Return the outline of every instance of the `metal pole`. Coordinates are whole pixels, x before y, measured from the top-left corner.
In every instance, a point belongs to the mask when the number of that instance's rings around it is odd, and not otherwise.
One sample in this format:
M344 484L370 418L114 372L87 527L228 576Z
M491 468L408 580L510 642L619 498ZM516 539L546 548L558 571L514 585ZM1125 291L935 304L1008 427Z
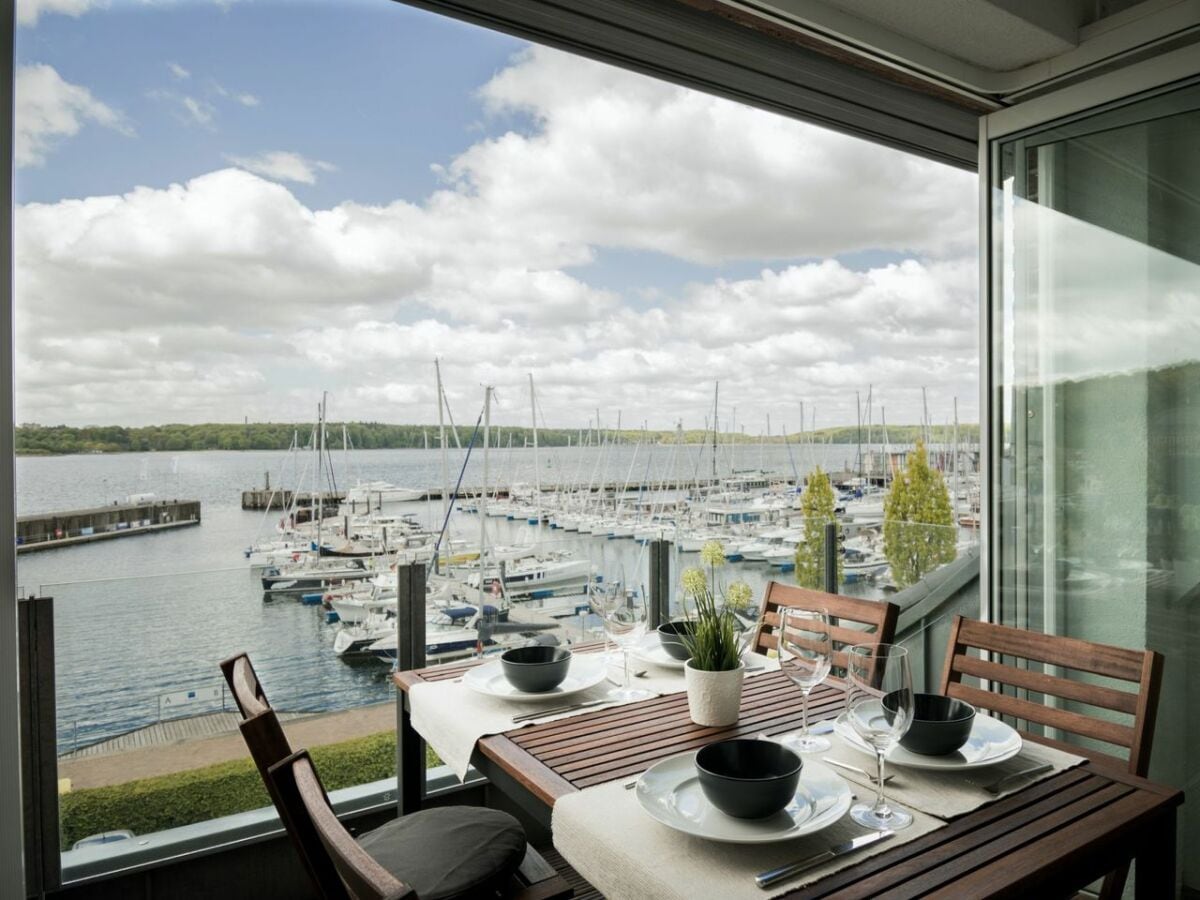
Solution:
M58 765L55 688L55 656L53 599L45 597L18 600L15 619L18 629L18 660L17 683L21 698L17 728L22 751L16 766L21 774L21 805L24 811L24 866L27 895L42 895L56 890L61 884L59 844Z
M425 589L426 575L424 564L409 564L397 567L397 669L401 671L424 668L425 664ZM420 810L424 796L425 782L425 743L412 726L407 694L402 692L397 695L397 788L399 812L403 815Z
M670 620L670 560L671 542L661 539L657 539L650 542L650 604L648 614L648 628L653 629Z

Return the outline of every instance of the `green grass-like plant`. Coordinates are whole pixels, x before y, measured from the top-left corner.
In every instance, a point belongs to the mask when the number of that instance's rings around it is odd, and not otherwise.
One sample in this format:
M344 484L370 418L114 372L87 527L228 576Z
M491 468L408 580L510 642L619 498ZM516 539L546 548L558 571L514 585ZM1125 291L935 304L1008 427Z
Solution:
M728 590L723 590L717 586L716 571L725 562L724 549L719 542L709 541L701 551L701 559L709 568L709 577L699 568L690 568L683 573L682 578L685 600L684 607L686 618L694 623L691 632L681 634L680 638L691 655L689 663L694 670L718 672L736 670L741 664L741 643L734 608L746 605L749 598L749 587L741 582L730 585ZM689 610L686 601L690 596L694 607ZM718 591L724 596L719 601Z

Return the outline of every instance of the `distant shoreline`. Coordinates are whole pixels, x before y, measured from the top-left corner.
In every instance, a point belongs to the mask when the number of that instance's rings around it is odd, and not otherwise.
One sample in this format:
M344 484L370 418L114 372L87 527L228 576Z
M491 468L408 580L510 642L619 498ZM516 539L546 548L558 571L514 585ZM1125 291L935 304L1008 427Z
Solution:
M15 450L17 456L41 456L221 450L283 451L295 441L306 447L314 429L313 423L203 424L129 427L117 426L47 426L28 424L16 427ZM437 447L438 425L394 425L366 422L339 422L326 424L328 447L342 449L344 428L351 449L417 449ZM879 425L859 428L853 425L826 428L803 434L763 436L745 432L718 434L719 443L757 444L762 443L803 445L810 442L835 444L884 443L885 432ZM685 444L702 445L712 442L712 432L701 430L602 430L602 439L630 444L639 442L667 445L681 439ZM553 448L598 443L596 433L586 429L538 428L539 446ZM529 427L492 426L491 446L520 448L532 444L533 432ZM887 443L903 446L913 444L925 431L919 425L887 426ZM965 447L979 442L979 429L977 424L959 424L958 442ZM954 441L954 426L938 425L928 429L933 443L948 444ZM466 447L473 427L458 426L459 441Z

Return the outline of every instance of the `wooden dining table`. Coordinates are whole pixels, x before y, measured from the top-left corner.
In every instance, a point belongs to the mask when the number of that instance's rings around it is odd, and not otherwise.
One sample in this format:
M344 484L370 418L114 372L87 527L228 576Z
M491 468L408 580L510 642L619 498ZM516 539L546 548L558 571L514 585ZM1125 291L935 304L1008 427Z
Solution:
M1176 873L1176 817L1183 793L1089 760L954 819L936 831L867 858L784 895L789 898L1030 897L1070 896L1128 859L1137 861L1134 887L1138 898L1157 900L1174 896ZM471 763L517 804L548 825L554 803L567 794L610 781L633 778L658 761L726 738L791 733L799 728L801 715L793 684L778 671L746 679L739 722L724 728L701 727L690 721L685 693L677 693L519 728L480 739ZM394 679L402 694L399 719L401 811L419 809L424 783L424 747L408 720L407 691L418 682L460 678L470 663L398 672ZM844 705L844 693L832 680L812 691L809 707L810 724L837 717ZM631 859L630 865L652 865L653 861Z

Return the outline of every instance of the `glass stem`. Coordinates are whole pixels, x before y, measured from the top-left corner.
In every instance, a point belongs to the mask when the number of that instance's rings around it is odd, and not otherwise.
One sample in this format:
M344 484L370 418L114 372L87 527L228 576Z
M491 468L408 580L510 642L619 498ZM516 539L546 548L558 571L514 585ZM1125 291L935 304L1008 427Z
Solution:
M628 650L623 649L623 683L624 689L629 690L631 686L630 677L629 655Z
M808 737L808 709L807 709L809 690L801 688L802 698L802 728L800 733L802 738Z
M881 819L886 819L891 815L891 811L886 801L884 781L885 775L885 755L883 750L876 749L877 761L877 776L876 797L872 812Z

